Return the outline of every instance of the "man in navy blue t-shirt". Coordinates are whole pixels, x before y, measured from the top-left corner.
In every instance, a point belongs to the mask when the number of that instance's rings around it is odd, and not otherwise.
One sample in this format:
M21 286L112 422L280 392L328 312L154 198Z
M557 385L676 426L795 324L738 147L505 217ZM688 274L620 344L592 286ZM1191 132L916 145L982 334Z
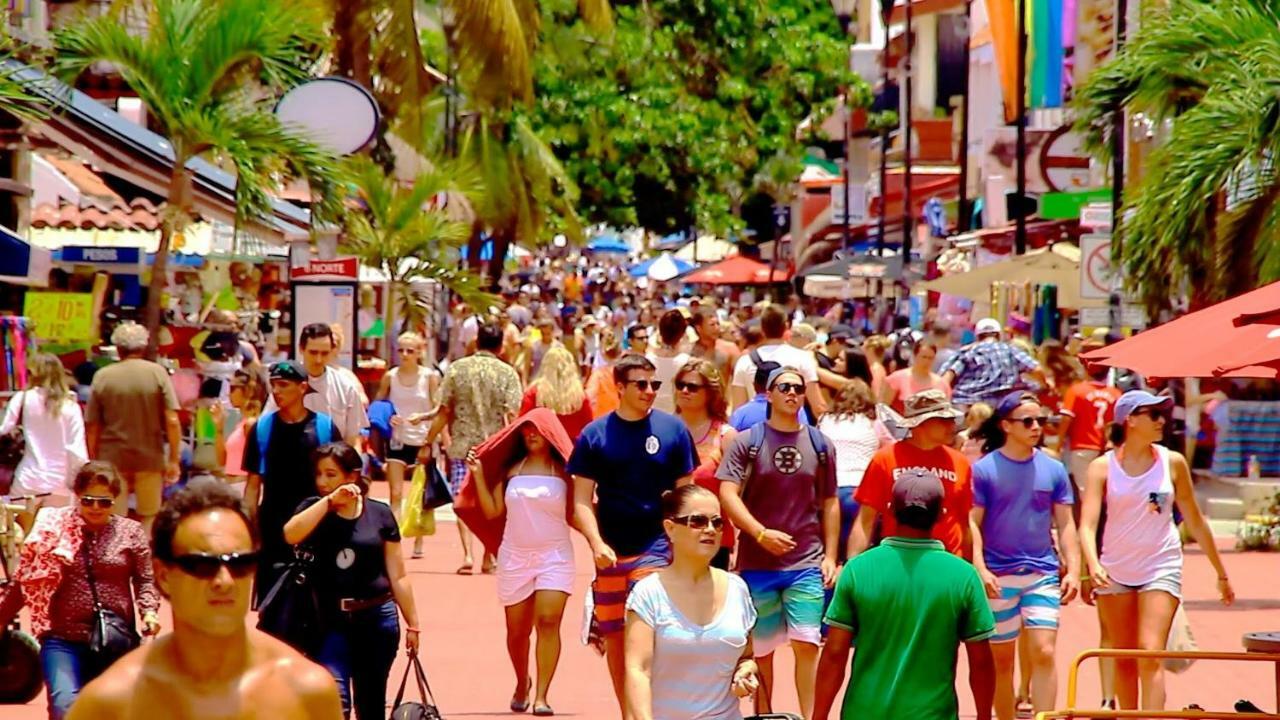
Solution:
M693 440L684 423L671 414L651 409L661 383L653 379L655 366L643 355L627 354L618 360L612 372L620 393L619 409L587 425L579 437L566 469L574 476L575 520L591 546L597 569L593 590L595 620L605 641L606 658L619 704L623 703L625 602L629 592L638 580L670 564L670 549L664 532L660 505L662 493L687 482L698 463ZM593 511L593 499L599 503Z

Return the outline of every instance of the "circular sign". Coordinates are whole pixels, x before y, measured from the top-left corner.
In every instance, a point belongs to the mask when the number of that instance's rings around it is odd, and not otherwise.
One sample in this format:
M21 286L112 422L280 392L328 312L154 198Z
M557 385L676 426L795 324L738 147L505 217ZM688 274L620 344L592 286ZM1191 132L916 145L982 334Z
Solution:
M369 91L353 81L339 77L326 77L307 82L292 89L284 95L276 105L275 114L281 122L312 142L338 155L349 155L361 149L374 138L380 121L380 114L376 101Z
M1089 158L1080 148L1079 137L1071 133L1072 125L1063 125L1052 131L1042 144L1039 155L1041 176L1051 191L1062 192L1080 189L1088 184Z
M1110 292L1112 283L1110 261L1109 256L1110 242L1097 244L1084 260L1087 281L1098 291L1104 294Z

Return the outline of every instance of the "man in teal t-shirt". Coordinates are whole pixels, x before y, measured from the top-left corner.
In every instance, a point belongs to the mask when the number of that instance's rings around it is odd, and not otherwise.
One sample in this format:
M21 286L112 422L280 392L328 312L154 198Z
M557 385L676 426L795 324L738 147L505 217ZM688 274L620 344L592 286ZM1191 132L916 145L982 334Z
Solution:
M972 565L946 551L940 542L930 539L931 530L942 511L944 492L940 479L931 472L915 468L901 474L894 483L892 507L901 535L886 538L881 545L852 559L843 569L825 619L830 631L819 661L814 720L827 720L845 676L845 668L852 645L856 644L851 676L840 714L842 720L895 720L905 718L924 720L950 720L958 717L958 701L955 689L956 654L959 643L965 643L970 669L970 681L979 720L990 720L995 682L994 664L989 641L995 625L981 580Z

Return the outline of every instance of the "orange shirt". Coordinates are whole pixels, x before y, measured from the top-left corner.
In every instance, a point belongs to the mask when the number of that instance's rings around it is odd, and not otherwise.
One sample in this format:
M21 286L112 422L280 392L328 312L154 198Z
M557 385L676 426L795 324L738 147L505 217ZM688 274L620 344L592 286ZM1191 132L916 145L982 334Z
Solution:
M1118 388L1110 387L1101 382L1089 380L1075 383L1068 390L1062 402L1060 412L1072 418L1067 434L1067 440L1071 450L1105 450L1105 428L1112 421L1115 403L1122 394Z
M620 391L613 379L613 366L601 366L593 369L585 387L586 393L595 418L597 419L617 409L620 403Z
M942 542L949 552L961 556L963 552L964 528L968 522L973 503L970 462L959 451L945 445L928 451L921 450L905 440L879 450L872 459L855 496L859 504L871 507L881 514L883 534L886 538L898 534L896 521L891 509L893 483L900 472L910 469L920 468L937 474L942 481L945 493L943 512L933 530L932 537Z

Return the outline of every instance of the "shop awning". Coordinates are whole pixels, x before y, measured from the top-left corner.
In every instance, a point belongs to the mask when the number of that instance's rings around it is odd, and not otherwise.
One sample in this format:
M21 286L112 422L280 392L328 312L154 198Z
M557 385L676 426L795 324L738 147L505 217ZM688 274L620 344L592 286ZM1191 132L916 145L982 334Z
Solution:
M689 284L740 285L755 285L784 282L788 281L791 275L790 269L784 265L775 268L750 258L735 254L718 263L700 268L679 278L680 282Z
M161 197L167 194L170 172L174 159L172 147L164 137L128 120L88 95L65 84L37 69L9 59L0 65L29 92L38 97L52 110L48 116L32 123L36 133L105 172L122 178ZM198 157L188 162L187 166L194 174L193 201L200 215L235 225L235 176ZM306 209L282 200L272 200L272 217L263 223L254 224L254 230L279 242L309 237L310 217Z
M49 272L52 267L52 255L48 250L33 246L10 230L0 226L0 282L44 287L48 286Z

